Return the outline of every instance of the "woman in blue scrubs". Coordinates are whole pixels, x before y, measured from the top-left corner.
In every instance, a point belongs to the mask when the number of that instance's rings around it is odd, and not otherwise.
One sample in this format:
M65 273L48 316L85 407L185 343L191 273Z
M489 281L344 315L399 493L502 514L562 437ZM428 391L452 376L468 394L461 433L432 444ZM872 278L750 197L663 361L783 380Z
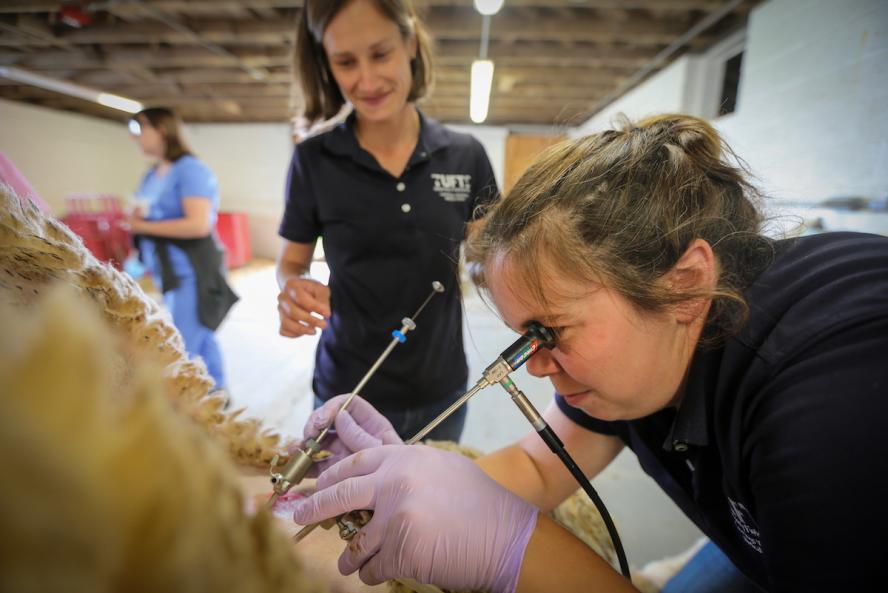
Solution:
M132 233L137 236L141 256L164 295L164 300L183 338L188 355L202 357L214 381L216 390L226 388L222 356L214 331L236 298L225 282L222 266L222 252L213 234L219 205L217 179L210 169L192 154L181 137L179 120L171 110L164 108L148 108L134 115L129 123L130 130L144 153L157 160L143 177L136 195L147 211L135 211L129 221Z

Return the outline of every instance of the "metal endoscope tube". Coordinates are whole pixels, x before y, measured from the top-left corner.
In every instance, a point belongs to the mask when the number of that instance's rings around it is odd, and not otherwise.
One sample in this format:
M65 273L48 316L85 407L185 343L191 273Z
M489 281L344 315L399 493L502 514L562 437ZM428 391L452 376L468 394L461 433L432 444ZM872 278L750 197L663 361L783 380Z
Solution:
M488 386L495 384L508 377L509 373L523 365L528 359L542 347L551 347L554 342L554 336L550 329L534 322L526 332L505 350L499 356L492 364L487 367L478 381L474 386L411 438L404 442L409 445L417 443L451 415L477 393ZM293 542L299 542L320 524L314 523L305 526L293 536ZM338 518L343 537L355 530L349 521L345 520L346 514Z
M423 438L464 404L479 391L489 386L500 382L512 372L521 366L542 347L550 347L554 341L554 337L550 329L538 324L531 324L530 328L510 346L502 352L498 358L482 372L482 377L474 386L404 444L414 444Z
M552 348L554 344L554 335L550 329L535 322L530 324L529 329L482 372L482 378L467 392L413 437L405 444L415 444L479 391L492 384L499 383L510 395L513 401L551 451L558 457L589 497L600 513L613 543L621 572L626 578L630 578L628 562L618 533L609 512L597 492L566 450L561 440L546 422L526 396L512 381L509 374L521 366L542 347ZM348 535L354 535L357 528L349 522L347 514L337 518L342 530L349 531ZM298 542L319 524L312 524L305 527L292 538Z
M306 440L301 448L294 452L285 466L278 472L274 472L279 456L275 455L271 462L269 473L274 492L266 503L269 508L273 507L278 498L288 492L294 485L298 484L303 480L314 463L314 458L321 450L321 443L332 428L332 422L314 438ZM386 348L362 378L343 403L337 413L345 410L386 359L397 344L406 342L406 334L416 328L415 320L435 295L444 292L444 285L438 281L433 281L432 286L432 291L414 313L412 317L403 317L401 328L392 332L393 338Z

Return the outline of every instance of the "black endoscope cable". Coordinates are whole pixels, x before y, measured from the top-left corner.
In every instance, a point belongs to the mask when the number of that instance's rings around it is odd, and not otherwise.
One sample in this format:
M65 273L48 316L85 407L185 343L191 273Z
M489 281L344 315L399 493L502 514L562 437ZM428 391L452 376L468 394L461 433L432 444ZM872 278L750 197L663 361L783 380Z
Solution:
M549 448L562 462L589 497L601 515L613 544L622 574L627 580L631 578L627 559L618 533L611 517L603 501L588 479L566 450L563 443L526 397L508 377L508 373L522 365L542 347L550 348L554 347L554 335L551 330L536 322L532 322L526 333L502 353L499 359L485 371L485 376L489 376L501 384ZM502 374L507 366L509 370L505 375Z
M537 432L542 439L547 445L560 459L592 501L602 517L615 549L621 572L626 579L631 579L627 558L614 523L603 501L588 479L567 452L557 435L547 424L544 429Z

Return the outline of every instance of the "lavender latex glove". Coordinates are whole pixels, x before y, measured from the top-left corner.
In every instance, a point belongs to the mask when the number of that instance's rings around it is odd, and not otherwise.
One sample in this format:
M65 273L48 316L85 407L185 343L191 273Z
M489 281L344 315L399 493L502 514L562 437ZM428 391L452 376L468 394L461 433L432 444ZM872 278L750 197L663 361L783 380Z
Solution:
M402 439L398 436L391 423L368 402L356 395L346 410L337 414L348 395L339 395L330 399L310 415L303 429L304 440L315 437L334 419L335 433L331 432L321 444L321 448L333 454L326 459L315 463L308 473L307 477L316 477L327 468L344 458L358 451L386 444L403 444Z
M318 490L297 507L293 517L297 523L306 524L337 516L351 510L370 509L374 511L372 519L353 538L339 559L339 571L349 575L358 569L362 581L373 586L391 578L405 577L449 589L490 591L494 593L511 593L515 590L525 550L536 525L538 509L499 485L470 460L458 454L419 445L390 445L362 451L336 464L321 475L317 483Z

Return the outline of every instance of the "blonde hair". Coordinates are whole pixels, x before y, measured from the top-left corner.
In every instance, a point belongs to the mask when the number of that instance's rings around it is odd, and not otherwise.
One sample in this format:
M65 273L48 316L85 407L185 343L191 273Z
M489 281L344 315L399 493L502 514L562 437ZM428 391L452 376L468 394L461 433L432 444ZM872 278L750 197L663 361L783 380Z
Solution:
M760 233L763 219L758 206L761 196L748 180L745 167L708 123L691 115L667 114L632 123L625 120L620 128L564 142L548 149L533 163L506 197L494 204L467 240L467 257L481 263L474 279L483 287L485 268L495 254L506 256L537 301L545 304L554 298L549 281L553 274L605 285L623 295L641 311L657 312L672 304L694 298L713 298L709 329L718 328L716 335L737 330L745 318L748 309L741 293L751 277L767 263L772 252L769 241ZM716 255L719 274L717 286L710 291L672 289L656 281L673 267L692 241L699 238L709 243Z
M283 591L306 593L320 590L304 578L287 537L277 531L267 510L248 516L231 464L217 443L172 407L159 376L160 365L145 352L123 373L112 363L116 350L129 347L97 312L93 302L68 287L57 287L25 309L0 304L0 393L0 470L5 480L0 492L0 589L24 593L55 590L72 592L125 591L132 593L158 591L204 592Z

